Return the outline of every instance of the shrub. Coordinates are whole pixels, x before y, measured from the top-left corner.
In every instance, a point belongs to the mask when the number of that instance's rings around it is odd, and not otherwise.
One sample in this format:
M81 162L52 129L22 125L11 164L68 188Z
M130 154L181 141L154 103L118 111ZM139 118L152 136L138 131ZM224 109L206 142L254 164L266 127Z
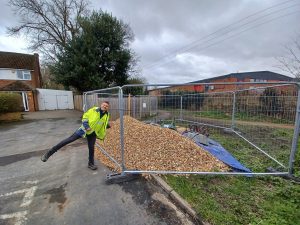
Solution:
M0 113L14 112L18 112L23 111L22 98L20 94L16 93L0 93Z
M275 116L279 114L281 110L279 99L279 95L276 90L277 89L271 88L266 88L260 97L260 101L263 114L270 116Z
M194 92L184 91L180 91L172 92L168 90L162 92L162 97L161 95L158 99L158 103L160 107L164 107L168 108L177 109L181 108L181 95L182 97L182 108L185 109L196 110L200 109L203 105L205 101L206 95L205 95L201 93L197 93L200 95L191 95L194 94L198 94Z

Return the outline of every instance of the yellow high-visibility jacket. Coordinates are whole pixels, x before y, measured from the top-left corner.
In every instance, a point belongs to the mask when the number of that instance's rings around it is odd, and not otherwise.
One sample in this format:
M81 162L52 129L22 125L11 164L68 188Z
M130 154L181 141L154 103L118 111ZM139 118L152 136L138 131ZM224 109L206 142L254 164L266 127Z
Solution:
M90 134L94 131L98 139L103 140L105 140L104 139L106 135L106 131L108 124L108 123L110 116L108 112L106 113L100 118L100 108L98 107L93 107L83 114L82 121L84 123L88 122L88 126L92 129L88 131L87 132L82 124L81 128L85 130L85 134L84 136L85 138L86 134Z

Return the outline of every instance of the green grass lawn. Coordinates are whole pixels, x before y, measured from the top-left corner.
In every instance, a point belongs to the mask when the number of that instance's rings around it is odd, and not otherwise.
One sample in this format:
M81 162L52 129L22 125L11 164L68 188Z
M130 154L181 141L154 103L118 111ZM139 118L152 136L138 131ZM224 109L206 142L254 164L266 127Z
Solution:
M270 116L265 115L261 114L259 115L248 113L236 112L235 114L235 118L236 120L251 121L255 121L277 123L293 124L295 122L285 119L281 119ZM195 115L195 116L208 118L217 119L231 120L233 118L232 117L231 113L227 113L220 111L203 111L201 112L193 112L195 113L191 113Z
M164 177L167 183L172 187L184 198L190 203L203 220L215 225L224 224L257 224L264 225L275 224L282 225L286 224L293 225L300 224L300 184L293 181L274 176L260 177L230 176L205 176L201 175L181 176L175 176L169 175ZM277 168L276 164L238 137L228 134L211 130L211 137L219 142L247 167L256 172L265 172L268 165ZM270 154L286 164L288 164L288 159L293 132L291 129L277 129L267 128L264 131L265 137L255 140L258 145L271 150ZM299 176L300 164L300 151L298 146L296 161L295 165L296 175ZM256 132L255 127L250 126L245 128L250 136Z
M288 168L289 157L292 143L293 135L293 130L291 129L277 128L277 129L265 127L261 127L253 125L241 126L240 128L244 137L256 144L256 145L276 159ZM282 168L275 162L270 159L264 155L258 150L251 146L246 142L239 137L238 136L211 129L210 130L211 138L217 141L243 164L248 167L255 172L266 172L266 167L272 167L282 171L287 169Z
M278 177L251 178L245 177L221 176L214 177L210 176L193 175L188 177L182 176L165 176L165 180L184 198L189 202L203 220L215 225L226 224L230 225L235 224L277 224L283 225L287 224L291 225L300 224L300 185Z

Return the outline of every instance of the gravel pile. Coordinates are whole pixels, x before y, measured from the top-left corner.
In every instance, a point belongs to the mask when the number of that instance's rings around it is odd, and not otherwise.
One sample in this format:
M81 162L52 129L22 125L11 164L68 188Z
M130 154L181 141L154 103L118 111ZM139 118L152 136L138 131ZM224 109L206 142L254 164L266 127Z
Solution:
M198 146L192 141L173 130L143 123L129 116L124 116L124 127L125 161L125 165L128 170L157 170L180 171L225 171L229 168L223 163ZM105 141L101 141L97 140L97 143L109 153L115 160L121 164L120 141L120 121L118 120L111 122L112 128L108 129ZM116 168L115 164L103 154L96 150L96 158L98 159L107 166L112 169Z

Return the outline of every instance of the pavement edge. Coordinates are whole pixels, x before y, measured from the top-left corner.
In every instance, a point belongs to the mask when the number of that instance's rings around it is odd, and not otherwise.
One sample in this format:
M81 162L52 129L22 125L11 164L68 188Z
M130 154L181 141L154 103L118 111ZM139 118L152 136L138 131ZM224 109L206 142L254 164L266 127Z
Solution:
M151 175L152 180L162 188L175 203L178 207L190 216L190 217L195 223L200 225L204 225L204 224L195 211L190 205L188 202L187 202L174 190L160 177L157 175Z

